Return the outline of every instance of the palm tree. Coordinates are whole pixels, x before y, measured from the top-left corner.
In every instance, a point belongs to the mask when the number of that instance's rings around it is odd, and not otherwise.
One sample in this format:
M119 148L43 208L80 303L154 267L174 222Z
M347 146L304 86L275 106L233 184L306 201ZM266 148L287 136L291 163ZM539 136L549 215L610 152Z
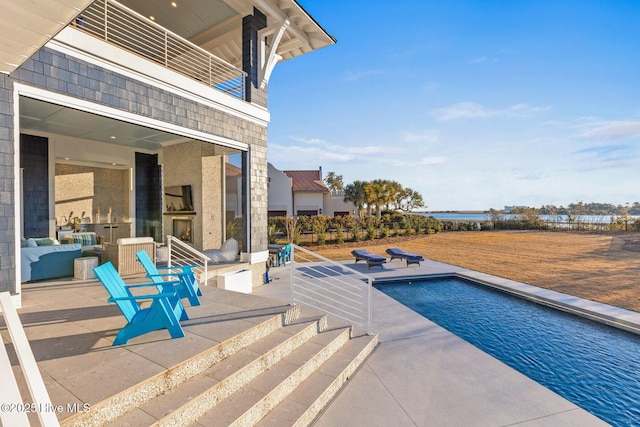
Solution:
M353 202L357 208L359 212L357 213L361 214L363 210L366 203L366 198L365 187L367 183L363 181L357 180L351 184L347 185L344 190L344 202Z
M373 182L366 183L365 188L366 199L367 209L367 215L371 215L374 207L376 207L376 210L379 214L379 204L381 199L381 195L383 191L383 186L375 181Z

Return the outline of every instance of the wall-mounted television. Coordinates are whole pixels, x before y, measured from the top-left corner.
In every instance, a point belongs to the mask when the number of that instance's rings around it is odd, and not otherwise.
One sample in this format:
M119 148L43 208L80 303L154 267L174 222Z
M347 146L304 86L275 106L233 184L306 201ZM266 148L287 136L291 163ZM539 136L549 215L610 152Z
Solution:
M165 210L168 212L194 212L192 190L191 185L183 185L181 186L173 186L165 187L164 198Z

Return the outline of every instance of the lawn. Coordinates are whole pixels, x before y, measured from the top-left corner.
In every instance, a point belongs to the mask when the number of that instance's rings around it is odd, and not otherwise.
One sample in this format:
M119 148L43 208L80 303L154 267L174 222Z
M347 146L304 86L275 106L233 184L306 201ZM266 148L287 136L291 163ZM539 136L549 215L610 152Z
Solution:
M312 246L308 248L323 256L335 260L353 259L350 251L355 248L365 248L374 253L385 255L385 248L397 246L407 251L421 254L426 258L498 276L640 312L640 233L624 233L596 234L564 232L508 231L482 231L478 232L454 232L357 242L349 242L339 245Z

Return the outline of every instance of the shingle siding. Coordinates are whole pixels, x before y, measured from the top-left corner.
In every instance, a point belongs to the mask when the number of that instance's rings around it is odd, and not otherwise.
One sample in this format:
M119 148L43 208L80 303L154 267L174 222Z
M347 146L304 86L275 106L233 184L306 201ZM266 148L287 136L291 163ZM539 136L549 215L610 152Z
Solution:
M88 101L184 127L250 144L260 143L266 133L266 127L250 122L180 96L168 91L128 77L96 65L87 63L81 60L45 47L39 51L12 75L15 80Z
M7 75L0 73L0 193L0 291L8 291L15 292L15 280L16 276L15 261L15 235L14 230L15 218L14 214L15 204L14 181L14 150L13 135L14 131L13 102L13 84L11 78Z

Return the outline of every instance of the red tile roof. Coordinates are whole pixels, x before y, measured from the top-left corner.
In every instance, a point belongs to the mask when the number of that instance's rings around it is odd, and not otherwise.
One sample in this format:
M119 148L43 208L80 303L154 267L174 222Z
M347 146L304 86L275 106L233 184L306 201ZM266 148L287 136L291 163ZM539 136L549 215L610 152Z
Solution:
M240 176L241 174L241 168L238 167L232 164L227 162L226 165L225 172L226 176Z
M324 184L320 178L320 170L296 170L294 171L283 171L283 173L292 179L292 185L293 191L322 192L327 192L329 191L328 187Z

